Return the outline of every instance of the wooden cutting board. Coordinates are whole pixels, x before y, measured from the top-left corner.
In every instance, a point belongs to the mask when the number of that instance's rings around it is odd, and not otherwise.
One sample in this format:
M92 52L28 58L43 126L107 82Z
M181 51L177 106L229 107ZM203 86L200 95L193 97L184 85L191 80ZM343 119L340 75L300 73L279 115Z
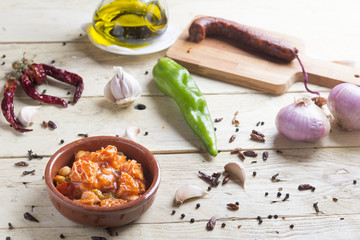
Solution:
M217 37L208 37L199 43L196 43L188 41L188 28L186 28L177 41L166 51L166 56L171 58L186 68L191 72L211 78L247 87L274 94L283 94L295 81L303 81L303 76L300 65L296 59L289 63L286 63L268 56L247 49L241 48L234 43L223 38ZM295 47L299 50L299 56L309 76L309 82L315 84L331 88L340 83L344 82L348 82L360 85L359 70L343 65L311 58L304 55L304 47L302 41L296 38L281 34L258 29L260 31L286 42Z

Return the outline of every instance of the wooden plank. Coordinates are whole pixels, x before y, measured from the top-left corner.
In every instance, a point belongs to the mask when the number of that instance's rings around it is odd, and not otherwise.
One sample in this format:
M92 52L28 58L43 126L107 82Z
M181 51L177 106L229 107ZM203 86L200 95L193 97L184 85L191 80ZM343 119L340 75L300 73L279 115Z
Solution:
M84 79L85 89L82 96L102 96L104 87L109 80L113 77L113 66L121 66L138 80L141 85L143 91L143 95L162 95L153 80L152 73L152 68L160 57L164 57L166 51L142 56L123 56L105 52L100 50L89 43L68 43L64 46L63 43L49 43L47 44L0 44L0 55L4 54L6 57L0 60L5 65L0 65L0 75L4 76L12 71L11 66L13 62L22 58L24 51L27 58L33 58L35 62L49 64L78 74ZM193 74L194 79L203 93L208 94L229 93L233 94L240 93L259 93L258 91L243 87L206 78ZM46 89L48 94L63 97L68 97L67 92L69 91L73 93L74 88L68 85L61 84L56 81L49 80L48 84L44 84L36 88L41 92ZM295 83L289 90L289 92L304 92L305 89L302 83ZM309 84L310 88L319 91L328 91L330 89ZM22 98L27 98L26 94L19 88L16 95ZM51 64L54 59L55 63Z
M59 227L45 228L38 227L24 228L9 230L0 229L1 236L11 236L11 239L44 239L44 235L49 239L59 239L62 233L66 238L70 238L75 240L88 239L92 236L100 236L109 239L167 239L171 238L194 239L288 239L307 239L316 236L316 239L331 239L335 238L344 239L353 239L360 234L358 226L360 223L360 214L354 214L352 215L328 216L300 217L272 220L265 219L263 223L259 225L256 219L219 219L213 231L207 231L205 227L208 219L204 219L198 220L193 223L186 222L178 223L164 223L136 224L119 228L112 229L113 238L104 229L90 228L84 228L80 226L76 226L64 228ZM290 229L289 225L294 225L294 229ZM222 228L221 226L223 222L227 225ZM344 220L340 220L343 216Z
M203 145L186 124L175 102L164 96L156 96L152 97L142 97L137 103L146 104L146 109L142 111L130 107L126 109L120 109L115 105L111 104L101 97L82 98L75 106L70 106L65 109L51 105L43 105L36 116L33 127L34 131L23 134L13 131L3 117L0 120L0 141L2 145L2 157L26 156L28 150L32 149L37 154L49 156L61 147L60 142L62 138L67 143L79 139L78 133L86 133L90 136L101 135L115 135L124 136L125 129L131 125L140 127L141 132L138 136L138 142L156 153L179 152L195 152L204 151ZM276 97L272 97L268 95L253 94L225 95L207 95L206 97L213 119L223 117L222 121L215 124L219 150L228 151L240 146L245 149L278 149L326 147L350 147L359 146L356 131L341 131L335 122L332 126L332 131L329 136L315 142L301 142L291 141L277 133L275 122L277 112L283 107L291 103L299 94L291 93ZM266 143L250 141L250 134L253 128L266 135ZM15 113L23 106L38 104L31 100L25 100L15 102ZM57 125L57 129L53 130L41 128L41 122L53 120ZM240 123L239 127L235 127L231 122L236 111L240 112L237 117ZM229 140L232 135L237 136L233 142L229 144ZM263 121L265 125L255 126L259 121ZM148 131L148 136L143 134ZM15 145L17 150L12 150Z
M360 181L360 164L357 160L359 148L338 149L326 148L317 150L309 149L287 150L280 154L270 150L268 161L263 161L260 155L256 158L247 158L244 162L247 177L245 191L240 187L237 181L233 178L225 185L220 185L207 191L209 184L199 178L197 171L201 170L206 173L222 172L225 164L232 161L239 161L238 157L229 153L222 152L216 160L210 162L205 154L166 154L156 155L161 167L162 181L154 205L136 222L145 224L154 223L169 223L188 222L191 218L200 219L206 219L214 215L219 218L230 219L234 218L247 219L254 219L258 216L265 218L269 215L275 215L289 217L299 217L330 216L360 214L360 210L357 200L360 196L360 189L358 184L353 184L353 180ZM39 220L42 227L71 227L76 225L59 214L49 201L42 176L48 158L29 161L22 158L14 158L10 159L1 159L4 169L0 174L0 190L4 193L0 204L7 204L7 208L0 208L0 214L8 217L0 219L0 226L5 226L9 221L18 227L24 228L29 227L28 222L23 219L22 214L27 211L32 213ZM179 206L174 204L174 196L177 188L185 184L194 184L205 190L208 194L203 198L190 200ZM298 185L307 183L317 188L313 191L298 191ZM239 202L240 209L236 211L226 210L226 204ZM12 164L22 160L28 162L29 167L16 167ZM22 175L23 170L35 170L35 175ZM321 213L317 215L312 205L317 202ZM271 177L278 173L279 182L272 182ZM290 193L290 199L282 201L286 194ZM172 209L176 210L176 215L171 215ZM183 219L179 218L182 213L187 216ZM200 203L201 207L196 209L196 203ZM276 197L278 192L282 193L281 197ZM333 202L333 198L338 198L337 202ZM254 178L253 174L254 170L257 174ZM313 159L306 159L311 155ZM345 157L349 161L342 161ZM221 175L221 182L225 175ZM269 195L265 196L266 191Z

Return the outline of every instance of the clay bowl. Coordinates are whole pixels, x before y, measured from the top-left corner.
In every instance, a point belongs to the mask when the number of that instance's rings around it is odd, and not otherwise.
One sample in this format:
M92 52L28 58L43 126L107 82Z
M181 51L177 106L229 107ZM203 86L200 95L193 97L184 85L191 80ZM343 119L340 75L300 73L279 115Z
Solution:
M57 151L50 159L45 170L45 180L50 199L57 210L65 217L77 223L90 226L103 227L115 227L124 225L134 221L138 218L151 206L154 201L156 193L160 183L160 170L158 162L150 151L141 145L133 141L117 137L107 136L97 136L78 140L68 144ZM147 190L142 196L135 200L119 206L103 207L86 205L74 202L61 194L55 187L53 180L59 169L65 166L71 166L76 152L80 150L95 151L109 145L116 146L118 150L124 153L128 159L133 159L141 163L147 185Z

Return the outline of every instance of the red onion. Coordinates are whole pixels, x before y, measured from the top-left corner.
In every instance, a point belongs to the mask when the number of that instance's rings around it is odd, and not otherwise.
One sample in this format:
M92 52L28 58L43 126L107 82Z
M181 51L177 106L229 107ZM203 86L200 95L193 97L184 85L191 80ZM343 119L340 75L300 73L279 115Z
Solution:
M323 111L308 98L302 98L287 106L280 110L276 118L276 126L279 133L290 139L297 141L314 141L326 136L330 130L330 123L327 117Z
M360 130L360 88L354 84L348 83L343 83L334 87L331 91L328 97L328 107L330 111L334 116L340 126L341 127L346 130Z

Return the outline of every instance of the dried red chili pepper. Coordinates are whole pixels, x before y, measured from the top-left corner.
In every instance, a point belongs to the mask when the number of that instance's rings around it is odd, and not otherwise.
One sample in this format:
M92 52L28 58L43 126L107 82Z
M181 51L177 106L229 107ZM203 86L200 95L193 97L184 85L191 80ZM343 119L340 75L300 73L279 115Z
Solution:
M235 211L239 209L239 206L233 203L229 203L228 205L227 203L227 207L230 211L231 210Z
M216 218L214 217L212 217L208 222L206 226L206 229L209 230L213 230L215 226L216 222Z
M23 161L21 161L14 164L16 166L28 166L29 164Z
M242 153L244 154L244 155L248 157L257 157L258 154L251 150L249 150Z
M42 66L46 74L47 75L52 77L58 80L74 86L76 87L76 90L74 96L73 102L75 105L80 98L82 94L84 87L83 80L79 75L60 69L54 67L49 65L44 64L40 64L38 65Z
M44 64L33 64L29 65L29 61L23 58L22 62L17 62L13 64L14 69L16 69L16 73L23 73L19 78L19 81L27 95L34 99L44 103L57 104L67 107L67 103L63 99L56 97L38 93L33 86L40 85L47 81L47 75L52 77L60 81L67 83L76 87L74 99L74 105L81 96L84 86L82 78L76 74L72 73ZM14 113L13 96L17 86L16 78L10 78L4 87L4 97L1 106L5 119L12 125L15 130L22 132L32 131L32 129L26 129L22 127L20 123L16 118Z
M27 129L23 128L21 124L17 119L14 113L13 97L16 89L17 87L17 83L15 78L10 78L4 86L4 97L1 103L1 106L3 114L5 118L11 125L14 129L20 132L28 132L33 130L31 129Z

